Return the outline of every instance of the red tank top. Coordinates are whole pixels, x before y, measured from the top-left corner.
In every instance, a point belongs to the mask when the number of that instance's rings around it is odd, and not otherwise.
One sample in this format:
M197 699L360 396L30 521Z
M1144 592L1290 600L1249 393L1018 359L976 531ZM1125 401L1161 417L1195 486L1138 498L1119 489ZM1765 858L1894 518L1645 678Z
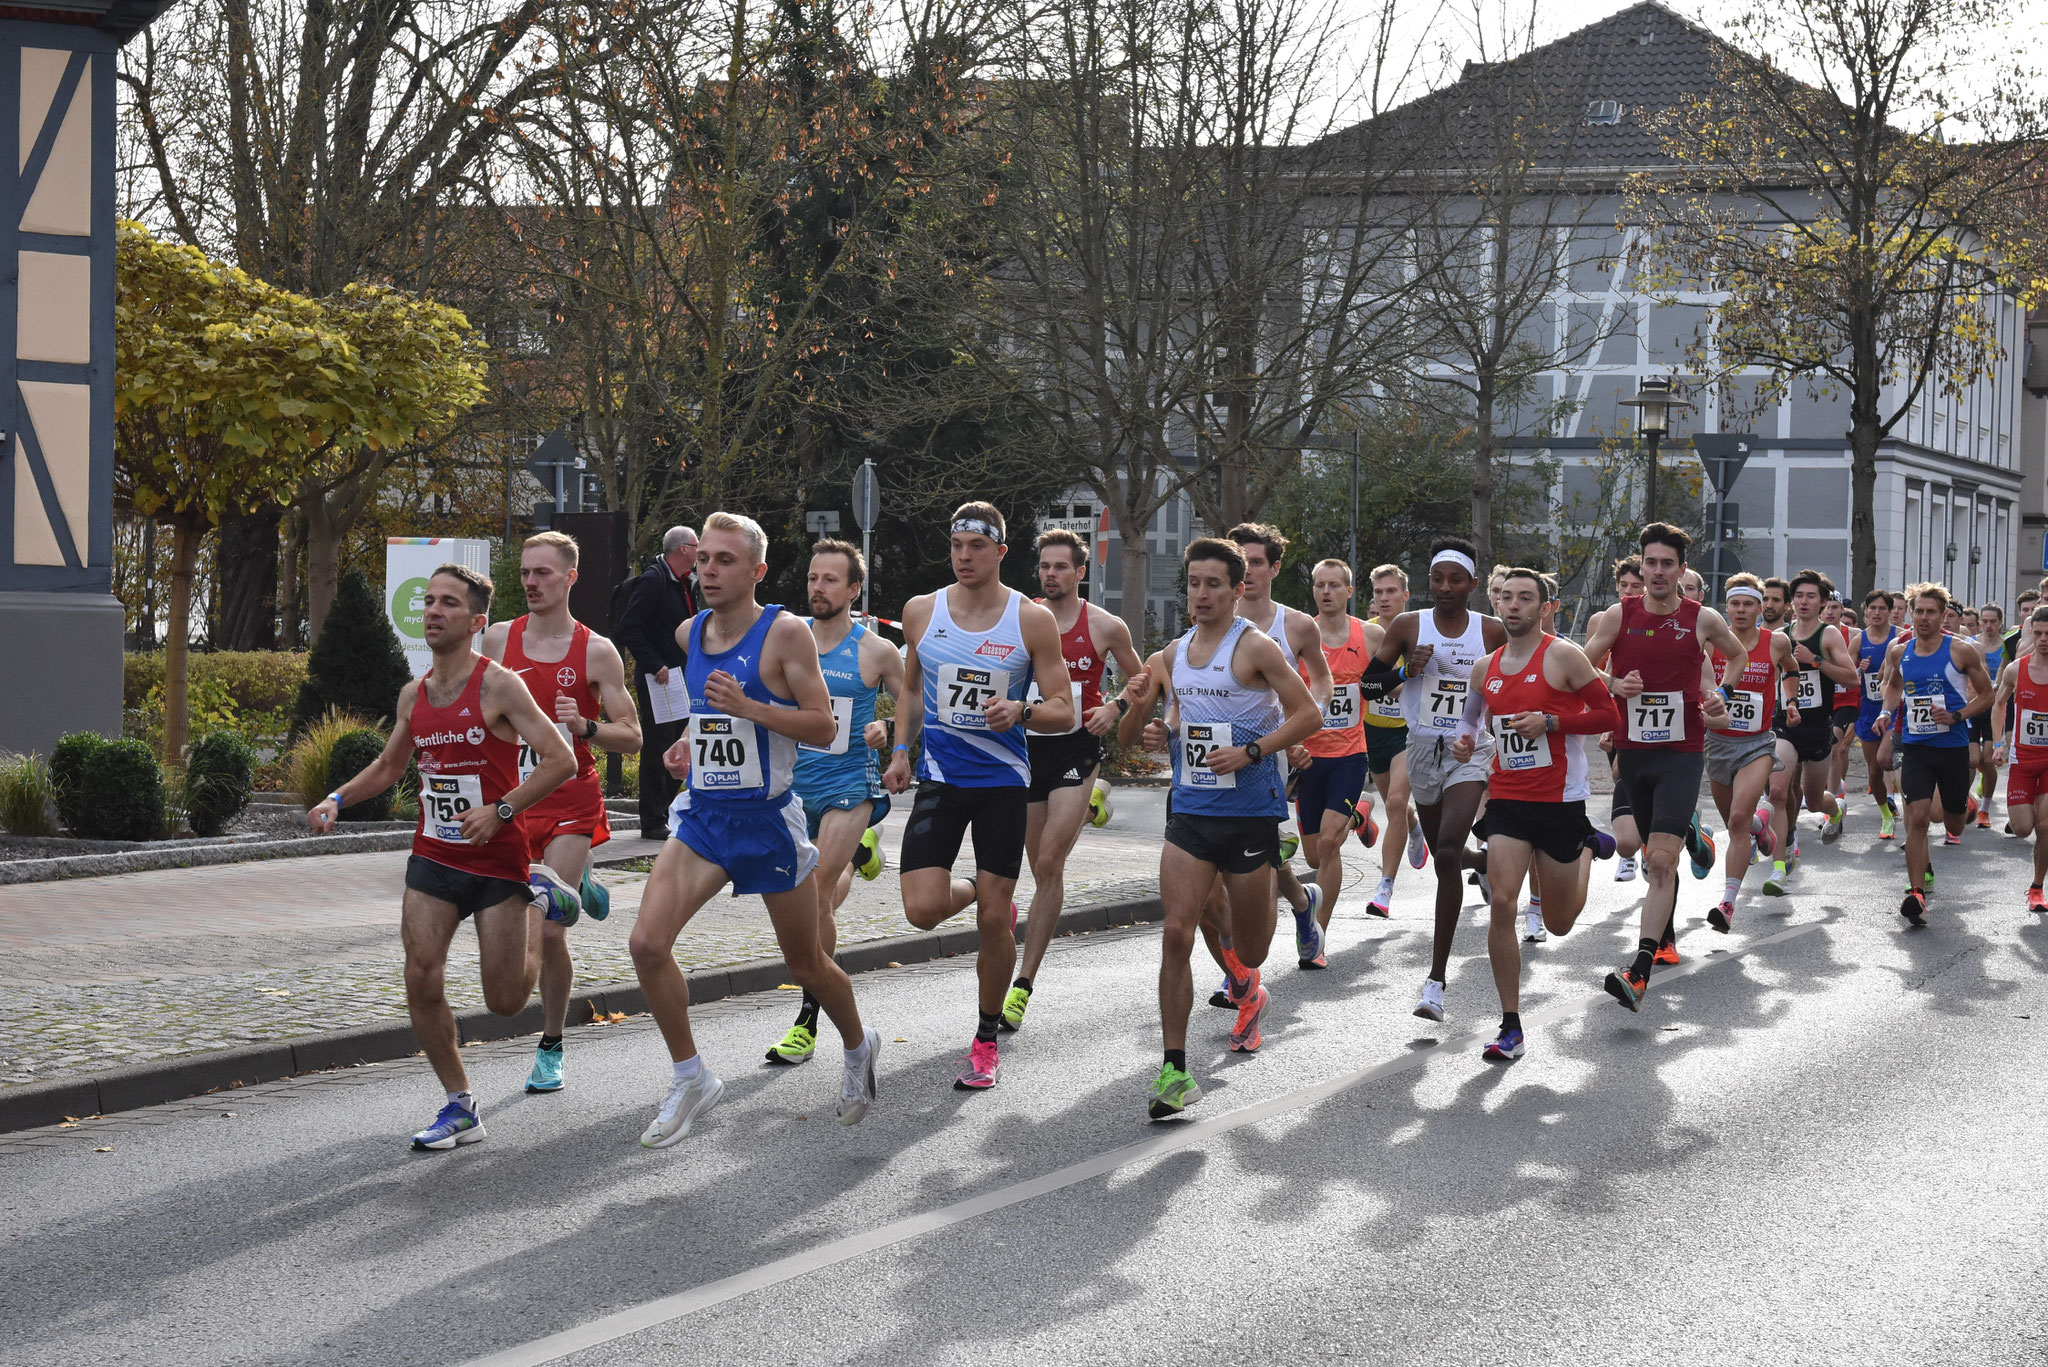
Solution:
M1703 724L1700 712L1701 667L1706 656L1696 630L1701 603L1681 597L1674 612L1661 616L1648 611L1644 597L1626 597L1621 600L1621 628L1610 654L1609 672L1617 679L1636 671L1641 677L1645 692L1633 698L1618 698L1623 726L1613 734L1616 749L1654 749L1695 753L1703 748Z
M519 676L549 718L554 719L556 698L565 694L575 701L581 716L596 719L600 714L600 701L588 669L588 648L592 633L586 625L576 622L568 651L560 661L534 661L523 651L523 636L530 618L523 616L510 623L503 664ZM588 740L557 722L558 728L572 744L577 762L577 774L524 813L521 817L558 819L588 816L603 804L602 785ZM518 744L517 779L523 783L538 763L529 746Z
M1513 800L1559 802L1585 799L1589 794L1585 752L1579 738L1555 731L1530 740L1506 724L1505 718L1532 710L1557 717L1585 710L1575 694L1553 687L1544 676L1544 661L1556 636L1544 634L1529 662L1510 675L1500 669L1505 647L1489 655L1483 688L1496 745L1488 792L1491 797Z
M517 785L518 744L492 734L485 725L479 693L490 662L479 656L460 695L447 706L433 707L428 698L428 676L420 680L409 721L421 783L421 822L413 844L413 854L471 874L525 883L528 875L527 843L516 821L505 824L486 846L471 845L461 837L461 815L472 808L493 806Z
M1060 635L1059 642L1071 682L1080 685L1078 726L1085 721L1086 714L1102 706L1101 681L1104 673L1105 661L1097 655L1090 627L1088 606L1084 601L1074 627ZM1033 600L1044 604L1043 598Z
M1372 658L1364 648L1364 622L1351 616L1347 641L1342 646L1332 647L1325 643L1322 648L1332 676L1333 688L1330 704L1324 711L1321 728L1303 743L1312 756L1330 758L1362 753L1367 749L1363 720L1363 706L1357 686ZM1301 667L1305 680L1308 672Z
M2048 763L2048 683L2034 683L2030 676L2031 650L2020 657L2015 674L2014 713L2010 738L2014 762L2027 764ZM2030 714L2035 718L2032 728L2028 724ZM2036 743L2029 743L2030 734Z
M1718 734L1729 736L1751 736L1763 734L1773 727L1779 698L1778 673L1770 648L1771 633L1759 632L1757 648L1753 650L1737 685L1735 697L1727 701L1730 721L1728 726L1713 729ZM1712 652L1712 666L1717 679L1725 668L1726 660L1719 652Z

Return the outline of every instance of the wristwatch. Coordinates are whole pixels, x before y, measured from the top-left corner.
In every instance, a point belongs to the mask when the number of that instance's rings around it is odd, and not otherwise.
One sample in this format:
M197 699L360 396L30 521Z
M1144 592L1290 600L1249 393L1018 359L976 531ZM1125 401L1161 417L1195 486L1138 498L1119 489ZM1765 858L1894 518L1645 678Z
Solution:
M584 720L586 728L585 735L586 740L593 739L597 733L599 728L599 724L595 718L588 718Z
M1130 700L1120 692L1114 699L1115 704L1118 708L1120 717L1128 714L1131 706Z
M516 811L508 801L500 800L495 807L495 814L502 823L509 823L513 821L516 815Z
M1031 717L1033 708L1031 704L1025 703L1021 710L1019 720L1020 725L1028 724Z
M1246 743L1245 752L1249 760L1256 762L1264 757L1263 749L1257 739Z

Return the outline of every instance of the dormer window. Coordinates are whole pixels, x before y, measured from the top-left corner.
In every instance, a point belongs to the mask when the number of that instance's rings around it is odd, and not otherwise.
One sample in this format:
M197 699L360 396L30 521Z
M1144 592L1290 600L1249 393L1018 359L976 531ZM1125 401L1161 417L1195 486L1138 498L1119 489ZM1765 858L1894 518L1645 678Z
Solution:
M1590 126L1611 126L1621 123L1622 106L1618 101L1610 99L1593 100L1588 103L1585 123Z

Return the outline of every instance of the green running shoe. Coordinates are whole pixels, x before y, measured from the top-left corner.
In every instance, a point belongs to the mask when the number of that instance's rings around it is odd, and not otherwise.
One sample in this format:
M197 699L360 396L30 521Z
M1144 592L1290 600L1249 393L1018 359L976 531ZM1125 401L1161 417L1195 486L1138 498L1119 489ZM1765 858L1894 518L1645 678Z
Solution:
M863 880L872 881L882 873L886 866L886 860L879 843L879 834L876 828L870 827L863 834L854 866L855 871Z
M1010 1032L1018 1031L1023 1024L1031 995L1030 989L1014 986L1008 991L1001 1009L999 1023L1001 1028Z
M1283 865L1293 858L1299 847L1299 839L1297 835L1289 834L1282 834L1279 847L1281 859Z
M609 918L609 891L595 881L590 870L586 868L579 885L579 895L582 901L582 912L598 922Z
M1091 827L1099 829L1105 827L1111 819L1113 814L1108 785L1099 779L1095 783L1091 794L1088 820Z
M1772 896L1780 896L1785 894L1788 870L1785 861L1774 861L1772 872L1763 883L1763 893Z
M1880 840L1892 840L1895 836L1896 819L1892 808L1887 805L1881 805L1879 809L1880 815L1880 825L1879 836Z
M1202 1092L1188 1071L1163 1063L1160 1072L1148 1091L1148 1117L1155 1121L1169 1119L1180 1114L1189 1106L1200 1100Z
M1935 886L1935 871L1931 865L1924 871L1922 882L1922 891L1932 891Z
M816 1047L816 1036L814 1031L801 1023L792 1025L781 1041L767 1051L766 1060L769 1064L784 1065L793 1065L805 1062L812 1058Z

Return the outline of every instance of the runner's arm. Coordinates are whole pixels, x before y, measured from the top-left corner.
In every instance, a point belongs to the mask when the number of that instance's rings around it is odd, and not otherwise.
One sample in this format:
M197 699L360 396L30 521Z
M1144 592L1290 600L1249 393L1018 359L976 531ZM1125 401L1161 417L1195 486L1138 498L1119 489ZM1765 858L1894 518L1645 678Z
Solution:
M1855 685L1858 681L1856 662L1839 630L1824 633L1824 650L1819 666L1821 672L1837 685Z
M1958 720L1967 720L1983 714L1990 709L1993 697L1993 687L1980 646L1970 642L1961 642L1955 647L1966 650L1966 661L1961 671L1969 684L1971 691L1962 708L1955 714Z
M1318 702L1298 672L1288 666L1276 643L1262 633L1247 632L1240 640L1239 652L1243 652L1245 641L1254 645L1251 660L1261 681L1272 690L1282 706L1285 714L1281 726L1258 741L1263 755L1273 755L1305 740L1320 729L1325 703ZM1316 658L1321 659L1320 644L1315 649ZM1326 660L1323 675L1328 677Z
M1120 718L1117 729L1118 741L1122 746L1131 746L1137 742L1165 689L1165 682L1170 675L1167 659L1169 647L1153 654L1143 667L1129 675L1119 696L1128 701L1129 705Z
M561 717L575 735L590 730L586 722L597 721L596 729L587 736L591 745L609 752L623 754L636 753L642 746L642 735L632 691L627 687L623 656L608 638L592 635L586 655L587 666L597 690L601 712L608 720Z
M509 636L509 621L502 621L489 625L483 635L478 651L487 658L503 663Z
M890 792L900 793L907 790L910 780L910 755L915 751L923 718L922 669L916 645L929 621L930 597L922 596L906 603L903 630L905 645L902 657L904 668L895 716L895 742L885 768L884 783Z
M535 755L536 766L528 778L506 793L501 800L518 812L524 811L576 775L577 763L572 749L555 722L543 710L522 679L499 664L492 662L479 666L487 670L479 695L487 728L502 719ZM475 812L463 814L464 839L478 839L471 827ZM484 832L483 840L496 832Z
M1719 685L1724 694L1738 683L1749 662L1749 652L1718 612L1702 607L1697 618L1697 628L1703 646L1724 655L1726 659Z
M385 791L404 777L413 747L409 721L419 684L416 680L402 686L395 708L395 721L385 747L376 760L341 785L328 797L308 811L308 823L316 832L331 830L342 807Z
M1100 624L1099 650L1113 660L1122 678L1128 680L1144 667L1132 644L1128 626L1119 617L1088 604L1092 631ZM1120 692L1105 699L1104 704L1082 720L1086 730L1098 736L1104 736L1118 726L1129 704L1119 707ZM1093 616L1101 612L1101 619Z
M2006 712L2016 690L2016 670L2022 662L2015 660L2007 663L2001 671L1997 682L1990 721L1990 727L1995 745L2003 745L2006 733Z
M1313 619L1305 614L1294 612L1287 615L1289 643L1302 666L1308 689L1319 711L1326 708L1334 687L1334 682L1322 646L1320 632Z
M1484 699L1485 674L1492 658L1490 651L1477 661L1470 672L1465 704L1454 745L1463 741L1467 758L1478 736L1485 728L1490 711Z
M864 682L897 701L896 713L900 717L905 671L904 656L882 639L877 632L871 629L863 637L861 643L861 667ZM869 723L863 738L870 748L879 751L887 750L897 727L894 719L879 719Z
M1561 638L1552 644L1545 658L1546 677L1553 687L1574 694L1584 707L1581 712L1556 714L1556 724L1548 729L1564 734L1602 734L1619 728L1621 724L1619 709L1600 672L1594 669L1582 650Z
M1606 673L1609 655L1618 636L1621 610L1618 604L1596 613L1589 626L1583 652L1596 670Z
M705 684L706 701L713 707L804 744L821 747L832 745L837 728L812 632L801 620L786 612L779 614L769 628L759 675L765 687L777 675L797 705L793 708L748 699L737 680L722 670L714 671Z
M1381 639L1359 683L1361 695L1369 700L1379 700L1396 691L1407 678L1406 670L1395 663L1405 655L1413 634L1413 616L1403 613L1383 630Z
M1075 723L1073 690L1059 642L1059 629L1052 613L1041 605L1025 602L1019 609L1019 629L1041 697L1039 702L1028 704L1001 698L983 708L991 729L1000 732L1021 724L1027 732L1052 733L1067 732ZM1027 705L1031 714L1028 719L1022 717Z

